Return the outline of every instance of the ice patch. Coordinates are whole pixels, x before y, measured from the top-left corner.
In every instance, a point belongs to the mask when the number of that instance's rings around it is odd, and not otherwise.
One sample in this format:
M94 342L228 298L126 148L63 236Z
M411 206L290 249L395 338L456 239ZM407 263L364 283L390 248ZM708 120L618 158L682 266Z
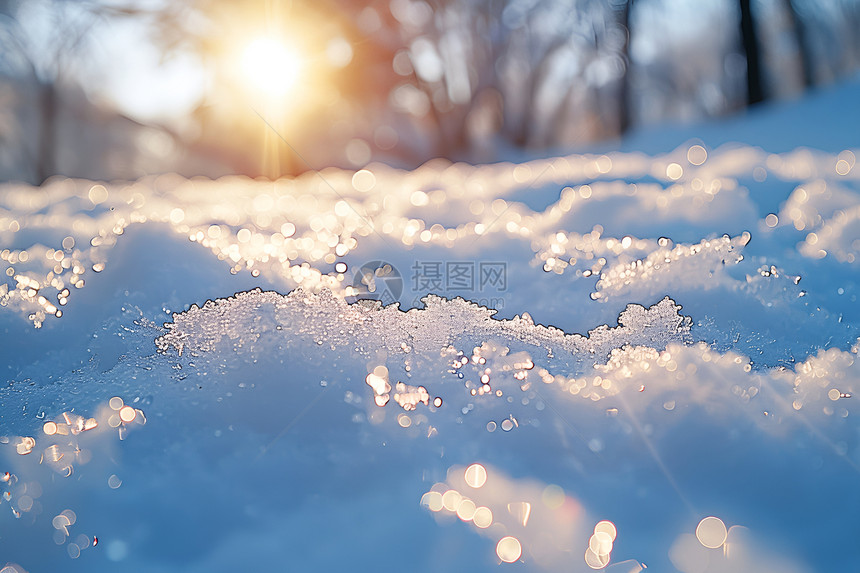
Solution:
M0 305L25 316L36 326L63 314L63 309L90 280L110 266L114 247L133 226L166 228L175 236L200 246L233 273L248 273L280 287L319 291L326 287L342 297L351 295L352 266L372 259L366 250L381 246L405 250L416 248L455 248L469 254L493 252L483 237L530 246L546 270L560 271L568 263L585 272L597 273L618 254L618 264L629 264L629 256L648 257L659 238L671 234L676 244L694 246L709 236L736 235L759 227L771 231L743 183L750 177L761 183L769 177L801 183L779 214L780 226L792 221L799 230L814 230L799 247L804 254L819 258L830 252L840 261L852 262L857 247L854 153L848 149L837 155L799 151L775 156L745 145L709 150L695 144L652 158L636 152L569 156L523 162L473 166L434 161L410 172L375 164L359 172L332 169L268 183L235 177L212 181L167 175L145 178L131 184L55 179L38 189L7 183L0 194L0 269L6 276L0 287ZM356 178L372 180L372 185L358 184Z
M458 298L449 300L433 295L424 298L425 308L402 311L396 304L383 307L378 301L360 301L350 304L327 291L317 294L296 290L287 295L255 289L174 314L172 322L165 324L168 333L155 340L159 350L197 353L212 350L225 340L231 345L252 347L266 333L288 340L300 337L333 350L353 350L368 358L383 352L389 356L415 354L421 356L432 356L464 339L491 339L541 348L541 352L573 359L606 356L610 350L628 344L649 345L660 349L669 343L688 340L692 319L680 314L681 307L667 297L648 309L638 305L629 305L621 314L615 327L604 325L589 332L587 336L566 333L551 326L536 325L527 313L510 319L493 319L496 311Z

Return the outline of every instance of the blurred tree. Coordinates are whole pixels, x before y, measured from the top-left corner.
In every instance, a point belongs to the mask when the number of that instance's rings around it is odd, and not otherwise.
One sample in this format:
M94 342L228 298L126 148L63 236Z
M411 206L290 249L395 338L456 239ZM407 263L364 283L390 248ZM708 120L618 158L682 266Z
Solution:
M34 182L39 183L59 172L57 164L58 144L58 125L63 107L60 102L68 88L76 85L79 65L86 57L92 30L114 18L139 17L145 13L137 8L115 4L98 4L83 0L0 0L0 78L15 83L10 103L19 105L14 117L9 119L10 129L3 144L18 150L19 160L29 165ZM28 141L28 125L20 125L20 121L32 114L20 109L22 102L25 106L34 108L37 124L35 146Z
M64 80L64 73L68 67L70 58L74 57L95 21L95 15L87 9L82 10L71 2L28 3L14 0L4 0L0 5L0 44L2 48L2 70L5 75L22 76L36 88L39 116L38 141L33 166L35 179L40 182L56 172L54 164L58 107L58 83ZM41 24L52 30L48 36L28 28L26 10L43 12L40 16L30 15L46 19Z
M799 57L797 59L803 81L804 86L808 88L814 85L813 66L809 44L807 38L806 24L798 13L798 9L796 4L796 0L783 0L784 5L783 8L790 24L791 31L793 32Z
M787 80L767 70L771 53L783 57L778 46L762 51L762 29L772 25L767 16L755 17L765 4L746 0L702 4L687 0L456 0L377 0L359 3L335 0L314 4L255 1L239 5L221 0L192 0L185 6L200 16L176 18L194 25L174 27L176 41L193 40L217 70L224 63L226 40L241 21L248 30L278 29L290 36L297 28L313 28L314 39L298 38L319 69L331 67L322 56L330 42L345 39L352 48L351 62L331 73L317 74L312 107L292 100L282 106L305 118L300 122L272 122L275 113L264 113L269 125L296 148L280 140L281 160L268 175L329 163L359 166L370 156L411 165L429 156L482 160L493 158L499 146L529 147L568 146L620 135L638 122L677 117L683 119L724 113L781 92L769 85ZM810 45L810 31L845 26L816 15L811 3L825 0L780 0L796 16L798 44ZM213 145L230 122L215 101L226 99L220 88L207 104L204 123L223 125L210 131ZM800 47L810 83L815 66L810 47ZM247 149L259 150L260 134L246 129ZM837 11L850 12L850 0L831 0L844 3ZM228 129L233 134L242 132L238 124ZM338 146L360 152L338 153ZM252 117L237 122L261 123ZM856 41L846 32L845 44ZM320 118L328 127L320 132Z
M856 0L796 0L762 1L748 3L748 20L740 26L748 35L742 44L747 45L752 37L756 38L755 46L758 57L758 75L754 71L757 64L747 65L747 71L751 76L749 84L754 90L757 76L761 96L768 99L793 94L850 73L860 65L860 3ZM742 10L741 21L745 17Z
M632 9L633 0L622 0L617 3L618 20L621 31L625 34L621 50L621 55L625 69L620 83L618 99L619 100L618 111L618 130L620 136L628 131L631 125L630 80L631 75L629 71L631 63L630 56L630 39L632 34L630 13Z
M740 24L742 45L746 60L747 96L747 105L753 105L764 100L763 84L759 52L759 43L756 23L751 6L750 0L739 0Z
M32 149L33 171L40 180L54 171L57 87L76 75L75 65L85 57L92 27L132 17L154 31L162 54L193 53L208 73L210 88L193 117L197 129L182 132L190 161L203 158L201 173L235 172L275 177L330 165L358 167L375 158L410 167L432 156L490 161L509 148L569 147L622 134L635 124L721 115L763 98L793 93L784 87L800 75L807 86L855 69L860 61L858 0L724 0L704 3L693 0L479 0L323 0L315 2L264 0L180 0L154 3L137 0L0 0L0 72L25 77L40 90L39 144ZM249 63L247 50L257 39L271 36L293 47L300 60L294 70L258 51ZM280 93L269 88L285 83L285 75L297 85ZM35 6L41 11L38 18L21 18ZM24 28L35 22L42 26L38 34Z
M404 43L395 56L395 69L405 68L404 83L398 90L402 93L418 92L418 104L404 110L413 115L429 114L438 130L437 149L456 154L472 148L477 140L498 137L516 146L539 147L564 144L615 134L619 131L612 102L616 101L626 65L624 54L627 32L615 16L614 3L603 0L570 0L438 2L431 7L419 1L393 0L390 6L400 26Z
M537 148L578 143L619 134L627 125L626 115L620 116L627 58L626 3L615 0L438 0L431 5L421 0L356 3L336 0L315 4L255 1L239 4L216 0L192 0L166 18L161 34L166 51L184 41L204 57L215 78L210 96L198 113L207 147L218 146L219 134L228 132L242 150L253 150L257 158L276 152L270 169L250 169L252 173L272 176L320 164L313 149L322 148L328 155L325 162L358 165L373 155L413 165L422 158L439 155L456 158L490 159L499 143ZM250 112L248 95L239 96L227 62L248 37L274 32L298 44L306 59L312 62L313 78L281 105L283 118L270 106L255 108L273 134L260 135L260 119ZM327 55L332 45L346 40L352 55L347 65L333 68ZM346 150L339 159L332 157L338 141ZM265 138L271 140L268 152L260 148ZM246 170L249 162L237 159ZM348 151L369 150L371 154Z
M194 114L200 128L195 140L189 143L193 153L214 156L240 173L273 177L344 163L366 163L371 156L365 139L372 139L374 127L379 123L378 113L398 80L391 68L397 29L383 24L378 16L362 18L362 6L333 4L323 1L315 3L281 3L268 0L252 0L240 3L218 0L191 0L171 4L170 9L161 15L157 38L166 52L181 49L193 51L210 74L210 89ZM278 55L248 49L259 40L265 40L271 52L288 51L296 59L292 62L279 61ZM385 143L384 148L393 149L396 143Z

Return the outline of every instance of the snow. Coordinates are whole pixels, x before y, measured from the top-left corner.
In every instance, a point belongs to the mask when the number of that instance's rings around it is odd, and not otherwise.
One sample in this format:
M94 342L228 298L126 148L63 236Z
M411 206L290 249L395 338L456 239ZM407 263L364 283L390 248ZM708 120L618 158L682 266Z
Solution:
M858 530L856 478L860 454L854 404L860 379L857 301L860 197L855 103L860 86L856 81L792 104L759 111L729 124L635 134L614 151L472 166L435 160L411 172L375 164L355 172L331 169L277 182L231 177L215 181L164 175L129 183L55 179L39 189L10 184L0 190L0 352L6 381L0 392L0 562L3 571L143 571L316 570L449 570L606 571L632 573L644 568L685 573L851 571L860 557L853 535Z

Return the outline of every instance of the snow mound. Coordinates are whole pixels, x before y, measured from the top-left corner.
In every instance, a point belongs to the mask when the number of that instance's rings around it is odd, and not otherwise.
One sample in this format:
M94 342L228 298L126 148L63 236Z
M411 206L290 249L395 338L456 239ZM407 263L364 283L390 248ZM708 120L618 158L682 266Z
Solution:
M828 151L782 151L798 144L796 114L786 109L743 125L747 144L713 147L697 139L668 152L582 154L484 166L434 161L410 172L372 164L356 171L332 169L274 182L235 177L212 181L165 175L128 183L53 179L39 189L10 183L0 188L0 368L0 557L9 571L135 570L144 573L293 570L497 571L500 566L532 571L699 572L850 570L858 560L860 442L855 402L860 386L858 284L860 178L855 149L839 149L854 133L814 134Z
M133 228L163 229L202 248L234 273L248 273L283 288L328 289L340 296L354 295L355 270L372 255L366 249L397 251L444 249L470 258L494 251L489 242L507 245L511 254L530 249L543 269L560 273L569 265L581 276L601 277L600 300L611 296L626 265L670 247L665 237L694 250L727 234L788 232L789 220L802 235L796 248L802 255L853 263L857 249L856 203L858 174L853 150L830 154L805 150L773 155L742 144L711 149L693 142L668 153L650 156L639 153L578 154L548 159L475 166L434 161L410 172L375 164L354 172L334 169L271 182L232 177L211 181L164 175L127 183L105 183L57 178L38 189L7 183L0 194L0 266L6 277L0 285L0 305L24 315L36 326L63 314L63 309L86 283L111 264L113 249ZM798 183L796 190L780 207L785 187ZM698 283L707 281L709 268L696 268ZM761 184L766 190L753 199L748 188ZM519 253L509 263L527 262Z
M164 325L169 332L155 340L159 349L195 353L210 351L226 340L231 345L253 347L265 333L276 332L278 337L286 339L301 337L334 350L353 349L366 357L382 352L391 354L409 352L425 355L437 353L462 339L491 339L537 347L551 355L567 354L577 358L606 356L612 349L631 344L646 345L662 348L671 342L688 340L692 319L680 314L681 307L667 297L649 308L634 304L628 306L621 314L615 327L603 325L589 332L587 336L566 333L556 328L536 324L527 313L508 320L493 319L495 311L460 298L449 300L433 295L424 298L425 308L402 311L396 304L383 307L379 301L361 301L351 304L327 291L316 294L299 289L287 295L256 289L227 298L207 302L201 307L194 305L187 311L173 314L172 321Z

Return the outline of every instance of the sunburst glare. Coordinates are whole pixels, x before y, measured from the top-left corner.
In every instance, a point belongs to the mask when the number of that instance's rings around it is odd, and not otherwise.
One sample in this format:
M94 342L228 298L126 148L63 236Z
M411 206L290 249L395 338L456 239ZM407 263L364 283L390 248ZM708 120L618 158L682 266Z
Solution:
M289 95L298 82L304 66L304 62L300 53L292 46L282 39L274 36L261 36L249 42L242 52L241 65L242 75L248 86L258 95L262 96L268 100L281 100Z

